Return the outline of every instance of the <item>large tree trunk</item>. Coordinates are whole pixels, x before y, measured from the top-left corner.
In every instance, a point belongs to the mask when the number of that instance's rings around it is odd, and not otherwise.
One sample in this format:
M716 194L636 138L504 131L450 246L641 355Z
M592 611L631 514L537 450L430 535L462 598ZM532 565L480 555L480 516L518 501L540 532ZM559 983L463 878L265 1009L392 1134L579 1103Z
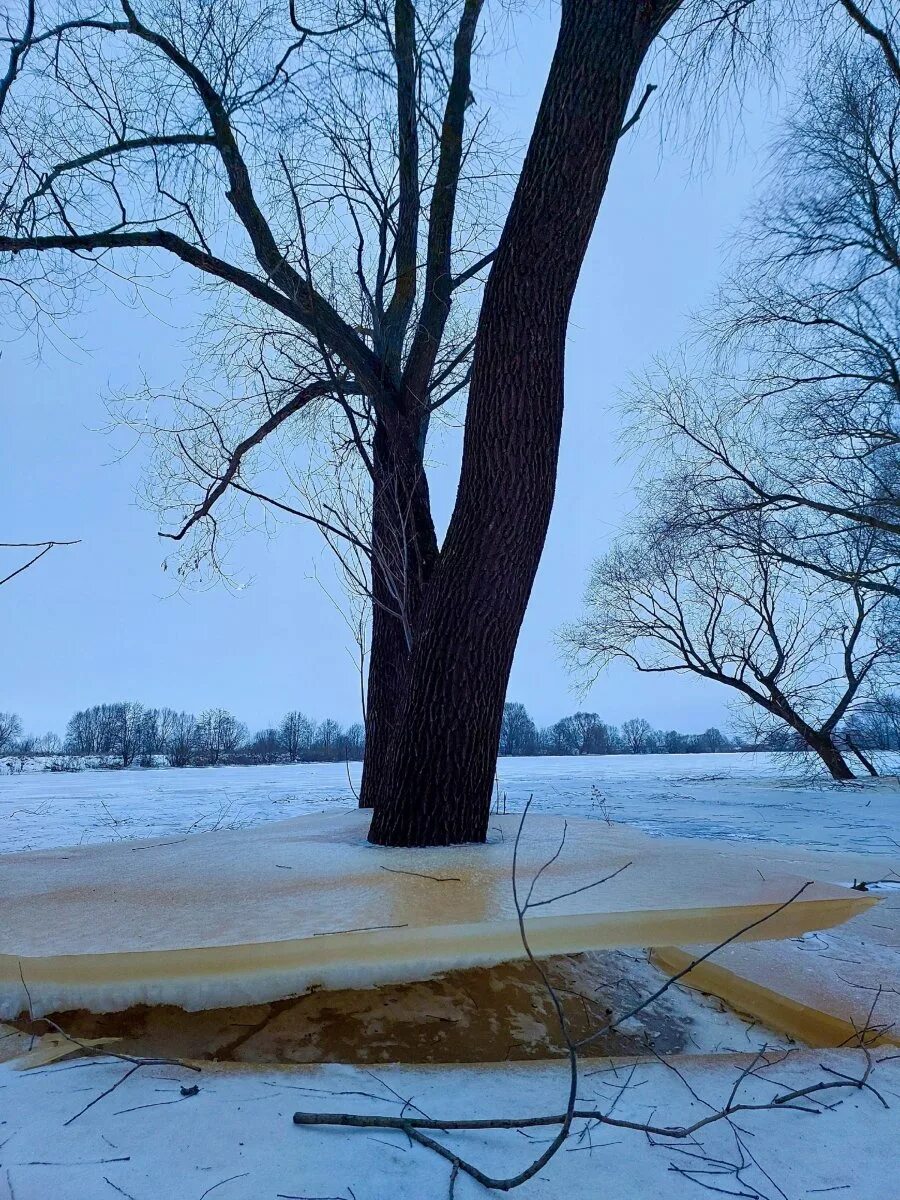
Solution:
M438 554L422 457L422 441L412 421L399 420L390 431L380 422L373 437L372 460L374 470L371 543L372 549L371 583L372 591L371 638L365 713L366 741L359 804L366 809L375 806L375 783L388 772L396 719L405 691L413 625L419 614L423 592Z
M396 715L402 699L409 659L409 653L400 621L373 603L371 618L371 634L366 693L365 734L365 746L359 804L363 808L374 808L374 782L389 769L389 757Z
M516 643L544 543L554 495L562 415L565 336L571 302L640 63L666 17L677 5L659 0L563 0L559 38L532 138L485 293L476 340L458 495L448 533L419 615L405 693L386 770L372 784L370 795L376 805L369 840L384 845L432 845L485 840L505 692Z
M850 780L856 777L834 741L833 733L827 729L817 729L811 726L798 714L792 709L783 694L779 691L770 710L798 734L810 749L819 756L833 778L837 780Z
M833 778L837 780L853 780L855 776L830 734L812 731L805 739L810 747L820 758Z

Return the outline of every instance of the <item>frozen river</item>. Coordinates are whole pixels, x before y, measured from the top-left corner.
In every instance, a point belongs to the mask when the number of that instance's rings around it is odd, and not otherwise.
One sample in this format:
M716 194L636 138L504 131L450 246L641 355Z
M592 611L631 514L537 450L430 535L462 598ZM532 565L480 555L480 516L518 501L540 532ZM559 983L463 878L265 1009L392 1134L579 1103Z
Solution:
M506 758L498 763L496 803L517 812L532 795L535 809L624 821L654 835L746 839L884 854L900 846L900 787L894 777L859 786L804 780L794 757L753 754L709 754L548 758ZM165 838L224 827L237 827L355 804L360 764L331 764L109 771L89 770L73 773L30 772L0 776L0 852L131 838Z

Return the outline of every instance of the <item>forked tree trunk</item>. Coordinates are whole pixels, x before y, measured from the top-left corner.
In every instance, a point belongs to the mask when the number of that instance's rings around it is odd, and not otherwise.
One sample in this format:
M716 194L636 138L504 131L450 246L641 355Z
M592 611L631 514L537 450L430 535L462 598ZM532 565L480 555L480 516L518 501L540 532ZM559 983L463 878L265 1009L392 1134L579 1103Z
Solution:
M396 719L404 694L410 657L411 630L420 610L423 592L437 556L437 547L421 453L421 441L415 428L398 424L391 435L380 423L373 438L372 459L374 472L371 543L372 551L371 581L372 591L371 639L366 700L366 740L359 805L364 808L374 807L374 783L388 772Z
M514 650L544 543L554 495L562 415L565 338L570 306L638 70L647 50L668 15L678 6L673 0L563 0L559 38L529 148L486 289L477 333L458 495L447 536L419 615L405 693L387 766L371 784L369 798L376 804L369 839L378 844L420 846L485 840L502 713Z

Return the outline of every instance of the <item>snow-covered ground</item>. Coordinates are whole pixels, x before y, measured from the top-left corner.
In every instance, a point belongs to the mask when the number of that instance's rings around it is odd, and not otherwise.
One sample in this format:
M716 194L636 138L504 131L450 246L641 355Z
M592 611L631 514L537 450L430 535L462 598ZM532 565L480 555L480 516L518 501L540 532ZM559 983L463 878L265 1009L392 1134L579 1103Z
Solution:
M495 1195L462 1174L450 1189L451 1165L395 1130L298 1127L291 1122L295 1110L461 1118L559 1113L565 1105L567 1074L564 1064L508 1064L503 1067L383 1067L376 1071L342 1066L246 1069L205 1064L199 1074L171 1064L135 1068L124 1061L85 1059L22 1073L0 1066L0 1195L18 1200L381 1200L468 1200ZM794 1107L749 1113L710 1126L684 1141L578 1120L564 1148L515 1195L525 1200L586 1200L590 1198L692 1200L721 1195L763 1200L898 1200L900 1154L896 1098L900 1083L900 1060L878 1065L871 1083L882 1092L829 1090ZM579 1089L580 1103L618 1119L675 1125L691 1123L724 1104L748 1062L734 1057L653 1062L636 1068L599 1061L586 1063ZM839 1083L838 1074L859 1074L864 1065L859 1052L804 1052L759 1068L759 1077L741 1084L738 1101L767 1102L781 1088ZM433 1136L486 1172L505 1177L523 1169L544 1150L557 1127Z
M627 822L654 835L761 840L824 849L882 854L896 849L900 838L900 787L895 777L848 786L805 777L800 756L748 754L503 758L499 760L496 803L515 812L533 795L535 811L555 811ZM360 764L300 764L275 766L170 769L89 770L72 773L34 772L0 776L0 852L121 839L158 837L248 825L355 804Z
M28 1071L0 1065L0 1200L204 1200L384 1200L429 1200L454 1195L459 1200L490 1194L462 1174L450 1190L450 1165L399 1133L377 1129L296 1128L290 1119L295 1110L494 1117L561 1111L567 1086L564 1063L362 1069L331 1064L312 1067L205 1065L199 1075L175 1064L140 1065L113 1058L80 1058ZM824 1109L812 1102L712 1124L687 1142L579 1122L561 1152L517 1193L525 1200L564 1200L599 1195L634 1200L656 1195L685 1200L712 1194L787 1200L826 1196L854 1200L897 1200L900 1191L900 1058L885 1047L868 1091L824 1092ZM497 804L515 812L533 795L535 808L628 822L654 835L747 839L885 856L900 847L900 786L894 778L849 787L785 772L790 759L756 755L504 759L498 766ZM188 832L242 826L353 805L359 766L320 765L30 773L0 776L0 852L120 839L181 836ZM636 1068L585 1061L579 1096L615 1117L669 1125L692 1121L725 1101L746 1064L730 1055L659 1060ZM835 1082L862 1067L860 1052L802 1051L742 1084L741 1095L767 1100L776 1088ZM488 1172L513 1173L544 1149L555 1128L437 1136ZM752 1047L768 1039L761 1027L749 1025L745 1040ZM7 1048L24 1035L0 1031Z

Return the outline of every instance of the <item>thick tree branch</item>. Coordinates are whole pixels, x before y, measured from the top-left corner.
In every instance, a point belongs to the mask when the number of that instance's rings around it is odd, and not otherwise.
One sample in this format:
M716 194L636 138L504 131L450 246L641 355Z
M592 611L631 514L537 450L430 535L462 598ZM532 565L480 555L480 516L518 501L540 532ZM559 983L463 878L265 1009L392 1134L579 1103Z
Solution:
M471 60L476 30L484 0L464 0L462 15L454 44L454 65L446 102L441 133L439 158L432 198L428 232L423 304L403 378L403 392L415 404L423 406L427 403L427 388L449 314L452 288L451 261L452 241L460 172L462 163L465 114L470 100Z
M619 134L620 138L632 129L641 118L646 105L657 88L656 84L648 83L645 88L644 92L633 114L623 125Z
M478 259L458 275L453 278L450 284L450 290L453 291L467 282L482 270L493 262L496 255L496 250L492 250Z
M896 81L900 85L900 59L892 43L887 31L877 26L853 0L839 0L851 18L863 31L866 35L875 40L881 49L887 64Z
M3 77L0 81L0 113L1 115L9 91L17 75L20 64L30 47L34 31L35 19L35 0L28 0L28 5L24 29L20 38L12 44L9 52L7 69Z
M117 143L102 147L73 159L56 164L41 180L39 185L28 199L32 201L45 194L62 175L100 161L116 157L134 151L169 147L215 145L215 138L208 134L186 134L154 135L136 138L124 139Z
M416 91L417 87L416 15L413 0L394 0L394 52L396 68L399 191L395 242L396 276L394 291L383 320L383 350L388 368L398 372L404 338L415 300L418 268L418 240L420 205L418 120Z
M193 86L210 120L213 141L225 170L229 185L227 198L250 239L257 260L271 284L289 300L292 319L322 338L366 387L374 402L387 406L393 399L392 390L385 385L383 365L362 338L285 258L255 197L248 169L239 148L224 99L197 64L189 59L169 38L145 25L139 18L130 0L119 0L127 21L124 27L118 23L100 24L99 28L117 32L122 30L156 48ZM10 239L0 239L0 249L15 250L25 248L42 249L41 239L34 238L30 247L10 244ZM199 266L196 260L182 253L183 260ZM58 241L57 248L72 249L71 245ZM265 298L257 287L251 294ZM222 278L228 277L220 270L212 270ZM271 290L265 294L269 304ZM72 23L77 28L84 23ZM284 311L283 305L273 305Z
M161 532L159 536L176 541L181 541L199 521L208 516L219 499L237 479L246 456L287 420L316 399L333 393L332 381L318 381L304 388L272 414L255 430L241 441L230 454L224 467L214 483L210 485L203 499L176 533Z

